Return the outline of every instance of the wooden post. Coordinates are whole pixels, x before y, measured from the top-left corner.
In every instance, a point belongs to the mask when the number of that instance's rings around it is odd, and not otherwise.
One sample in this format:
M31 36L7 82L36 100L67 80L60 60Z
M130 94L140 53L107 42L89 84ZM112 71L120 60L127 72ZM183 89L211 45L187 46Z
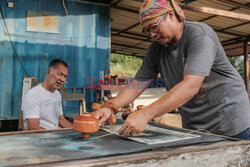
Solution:
M244 41L244 77L246 89L248 93L250 93L249 90L249 64L248 49L248 40Z

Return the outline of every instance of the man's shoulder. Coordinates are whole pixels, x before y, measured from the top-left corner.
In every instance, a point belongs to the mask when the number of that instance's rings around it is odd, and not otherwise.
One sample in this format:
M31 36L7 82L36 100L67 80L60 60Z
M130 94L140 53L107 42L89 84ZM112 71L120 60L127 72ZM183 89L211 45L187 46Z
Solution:
M185 31L187 36L194 36L209 35L213 34L213 36L215 32L214 31L210 26L205 23L201 22L189 21L185 21L184 25L185 27Z
M41 84L39 84L29 90L27 93L28 94L36 93L37 92L41 91Z
M26 99L28 97L29 98L30 97L35 98L35 97L40 95L41 91L41 84L37 85L29 90L27 92L25 95Z
M191 21L186 21L185 20L184 25L188 27L193 27L194 29L194 27L198 29L211 28L210 26L205 23L201 22Z

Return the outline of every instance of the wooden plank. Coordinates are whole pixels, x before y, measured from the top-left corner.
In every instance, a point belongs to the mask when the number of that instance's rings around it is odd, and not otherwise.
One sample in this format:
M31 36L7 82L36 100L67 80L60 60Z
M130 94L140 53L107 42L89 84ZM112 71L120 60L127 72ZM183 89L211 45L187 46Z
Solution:
M224 10L212 8L206 7L202 7L194 5L188 4L189 5L182 4L184 3L179 3L179 4L183 9L190 10L198 12L206 13L215 15L219 15L221 16L234 18L239 19L246 20L250 21L250 15L237 13Z
M218 1L228 4L239 7L239 8L243 8L249 10L250 10L250 9L249 5L248 7L246 3L245 5L238 2L235 2L231 0L218 0Z
M249 94L249 64L248 49L248 42L247 39L244 43L244 77L246 89Z

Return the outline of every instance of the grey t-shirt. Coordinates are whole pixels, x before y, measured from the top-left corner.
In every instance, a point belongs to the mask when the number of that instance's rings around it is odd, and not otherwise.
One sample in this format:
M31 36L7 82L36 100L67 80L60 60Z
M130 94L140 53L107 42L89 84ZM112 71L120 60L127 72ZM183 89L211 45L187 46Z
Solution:
M176 44L172 45L167 44L163 45L155 42L150 46L145 57L142 65L138 71L135 78L138 79L152 79L157 77L158 73L160 73L167 91L169 90L177 84L182 81L185 75L193 74L194 75L205 76L205 79L198 93L189 101L181 107L179 109L182 119L183 128L194 129L204 129L217 134L232 136L250 127L250 107L248 98L242 78L229 61L222 47L216 34L211 27L203 23L187 21L184 21L184 31L182 37Z

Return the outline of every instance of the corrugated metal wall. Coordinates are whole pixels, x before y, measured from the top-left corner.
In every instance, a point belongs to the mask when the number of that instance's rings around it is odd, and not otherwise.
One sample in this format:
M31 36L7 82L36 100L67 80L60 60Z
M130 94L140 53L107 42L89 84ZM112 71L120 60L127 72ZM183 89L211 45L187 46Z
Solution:
M66 12L63 7L62 0L22 0L14 1L14 7L8 7L8 0L1 0L0 2L2 13L4 19L0 19L0 119L14 119L18 117L21 104L22 86L23 77L26 73L30 76L34 76L41 82L45 77L47 68L50 61L55 58L59 58L67 62L69 67L69 72L67 82L64 86L68 88L75 87L87 86L87 77L96 77L98 80L100 71L105 71L107 54L110 54L110 39L109 6L71 1L65 2L67 8L68 16L66 16ZM63 102L63 108L65 115L73 114L79 112L78 106L78 102ZM95 90L87 90L86 94L87 110L89 111L92 103L95 99ZM3 25L5 20L7 28ZM21 63L17 60L19 55ZM27 15L32 16L27 20ZM13 40L13 47L10 41ZM9 32L10 36L8 36L7 31ZM54 22L52 25L50 21Z

